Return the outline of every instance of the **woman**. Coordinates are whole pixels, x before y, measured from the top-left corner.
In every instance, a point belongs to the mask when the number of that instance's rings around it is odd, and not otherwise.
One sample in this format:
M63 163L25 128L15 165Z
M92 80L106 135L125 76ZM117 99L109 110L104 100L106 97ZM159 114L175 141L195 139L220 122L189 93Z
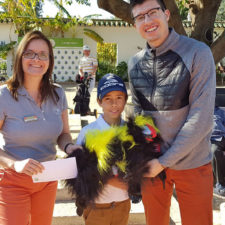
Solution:
M50 42L40 31L34 31L26 34L20 43L17 50L13 71L13 75L5 84L0 87L0 188L0 225L25 225L29 224L36 225L51 225L52 216L57 187L57 182L33 183L31 176L43 171L45 169L40 162L55 159L56 153L55 144L57 143L59 147L69 153L77 148L71 143L72 141L69 131L66 96L62 88L51 83L51 76L54 63L53 50Z

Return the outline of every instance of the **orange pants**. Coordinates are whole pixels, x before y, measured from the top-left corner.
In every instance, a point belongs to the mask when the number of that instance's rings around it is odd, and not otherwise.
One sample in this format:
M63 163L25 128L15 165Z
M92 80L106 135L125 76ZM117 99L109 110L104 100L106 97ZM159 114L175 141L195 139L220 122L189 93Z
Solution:
M129 213L131 205L130 200L131 199L127 199L127 200L119 202L115 202L102 204L96 204L88 206L84 211L83 216L83 217L85 221L85 225L127 225L128 223Z
M212 212L213 184L213 179L212 168L211 164L208 164L194 169L182 170L178 170L166 169L166 177L165 189L163 189L162 181L157 178L155 178L152 182L150 178L145 179L142 188L142 198L145 210L146 219L147 225L169 225L170 221L170 213L171 197L173 193L173 186L175 185L178 200L181 214L182 225L213 225Z
M21 174L14 171L10 169L0 169L0 224L3 225L51 225L53 211L56 194L57 186L57 182L33 183L32 178L25 174Z

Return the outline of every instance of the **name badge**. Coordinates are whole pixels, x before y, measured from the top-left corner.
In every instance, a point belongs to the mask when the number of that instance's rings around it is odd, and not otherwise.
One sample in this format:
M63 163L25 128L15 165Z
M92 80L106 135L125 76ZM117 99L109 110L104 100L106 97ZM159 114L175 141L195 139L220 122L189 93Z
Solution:
M24 122L28 122L37 121L38 119L38 117L36 116L25 116L24 118Z

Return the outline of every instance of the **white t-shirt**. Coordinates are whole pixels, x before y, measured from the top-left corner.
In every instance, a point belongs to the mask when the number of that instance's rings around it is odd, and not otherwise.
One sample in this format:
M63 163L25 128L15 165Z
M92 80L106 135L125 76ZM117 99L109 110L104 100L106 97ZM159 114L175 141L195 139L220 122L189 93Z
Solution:
M90 56L86 57L87 56L83 56L80 60L79 65L79 70L82 69L83 73L87 72L88 73L93 73L93 66L98 66L98 63L96 59Z
M126 190L118 188L114 186L107 184L106 184L103 189L101 193L95 201L95 203L109 203L114 202L127 200L129 198L128 193ZM81 145L85 143L85 134L86 134L88 130L93 129L104 130L110 128L110 124L106 123L102 115L100 115L96 121L91 123L83 128L80 133L77 139L77 142L75 142L79 145ZM125 123L124 122L121 118L121 125Z

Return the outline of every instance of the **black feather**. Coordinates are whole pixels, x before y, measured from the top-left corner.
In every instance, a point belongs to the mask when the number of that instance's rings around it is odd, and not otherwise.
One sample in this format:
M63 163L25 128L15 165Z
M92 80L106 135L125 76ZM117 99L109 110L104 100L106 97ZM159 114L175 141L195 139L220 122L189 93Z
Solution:
M111 168L117 162L125 159L127 162L126 171L118 171L118 177L128 184L128 192L129 196L134 196L140 199L141 191L141 186L144 174L148 172L147 162L153 159L160 157L163 154L158 150L162 140L159 135L151 141L148 141L143 133L143 128L137 126L134 122L134 118L129 118L127 123L128 131L128 135L132 136L135 142L135 145L128 141L124 142L119 136L114 137L112 141L108 144L107 149L112 152L112 157L106 162ZM111 170L102 174L99 173L97 165L98 165L98 160L96 155L94 152L90 152L84 145L82 150L77 150L67 157L76 157L78 173L78 176L74 179L66 180L66 185L74 196L76 200L75 203L77 207L77 213L80 217L83 213L83 209L93 202L99 195L103 187L112 176ZM166 177L165 173L163 170L158 176L164 184Z

